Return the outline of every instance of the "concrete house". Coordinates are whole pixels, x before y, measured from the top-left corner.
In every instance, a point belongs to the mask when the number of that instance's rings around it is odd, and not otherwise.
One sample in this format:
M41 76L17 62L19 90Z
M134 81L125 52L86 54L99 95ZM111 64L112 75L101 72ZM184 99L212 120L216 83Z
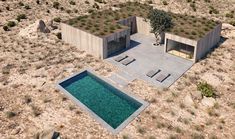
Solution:
M126 4L121 5L119 10L115 10L103 11L89 15L82 16L75 19L71 19L62 23L61 24L62 34L62 38L65 42L76 46L80 49L101 59L107 58L120 51L122 51L130 47L130 36L135 33L140 33L151 36L155 36L151 32L151 26L145 15L147 9L148 11L151 7L145 4L130 3L125 5ZM199 60L203 57L219 42L221 33L222 24L212 21L213 20L198 19L198 22L196 17L190 17L186 20L186 16L176 15L174 13L173 17L175 17L177 22L174 28L170 31L165 32L164 44L164 48L165 52L185 58L186 58L195 62ZM127 8L131 8L131 6L135 6L135 10L133 7L133 14L131 13L125 14ZM184 25L185 21L189 22L188 25ZM136 8L138 5L140 8ZM109 14L111 15L109 18ZM193 26L189 25L192 24Z

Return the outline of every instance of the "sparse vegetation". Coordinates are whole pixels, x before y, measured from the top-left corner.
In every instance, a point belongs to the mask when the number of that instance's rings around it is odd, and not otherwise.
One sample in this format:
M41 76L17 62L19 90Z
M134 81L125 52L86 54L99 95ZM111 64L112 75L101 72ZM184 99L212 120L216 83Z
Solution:
M201 90L202 95L206 97L215 97L215 95L213 87L206 82L200 82L197 86L197 88L200 92Z
M60 3L58 2L53 2L53 8L58 9L59 9Z
M16 19L19 23L21 20L22 19L27 19L26 15L24 14L19 14Z
M9 27L7 26L3 26L3 30L5 31L9 31Z
M16 113L12 111L7 111L6 113L6 117L9 118L15 117L16 115Z
M56 22L61 22L61 18L59 17L57 17L52 20Z
M8 21L7 25L8 27L12 27L16 26L16 23L13 21Z

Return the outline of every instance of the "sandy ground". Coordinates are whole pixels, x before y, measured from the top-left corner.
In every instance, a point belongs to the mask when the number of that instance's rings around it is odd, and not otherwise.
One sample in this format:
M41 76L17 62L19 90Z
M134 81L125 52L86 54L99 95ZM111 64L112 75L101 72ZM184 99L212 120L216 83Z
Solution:
M235 40L235 28L224 23L222 35L225 38L223 43L204 59L195 64L189 71L172 86L168 89L159 89L141 80L136 80L130 83L127 89L137 96L151 103L149 107L144 111L122 131L116 136L112 135L85 112L75 105L58 90L54 87L57 81L74 73L85 67L93 67L97 73L103 76L107 76L118 69L115 67L81 51L57 39L55 33L60 30L55 30L48 34L39 33L35 31L35 22L40 19L48 21L55 17L60 17L66 19L85 12L94 3L90 0L90 5L84 3L84 1L76 1L77 5L73 6L66 1L59 0L62 6L67 8L63 11L52 8L52 1L48 1L49 5L46 5L44 0L42 4L38 5L30 0L24 1L30 5L31 9L27 10L22 7L18 6L18 1L12 0L10 1L0 1L0 28L0 117L0 138L21 138L26 139L31 138L37 133L47 129L53 129L61 133L61 137L71 139L80 138L84 139L113 138L160 138L180 138L184 139L193 138L222 138L231 139L235 138ZM204 80L214 87L218 96L213 102L213 106L206 106L203 99L198 96L198 92L196 87L197 83ZM202 2L199 6L203 12L196 12L191 11L187 3L182 0L170 0L168 6L163 6L159 0L155 2L158 7L163 9L177 11L185 11L189 13L206 16L203 11L206 4ZM222 4L217 4L215 0L211 0L213 5L221 10L220 14L210 17L225 21L223 14L232 8L234 0L226 1ZM5 32L2 27L7 21L15 19L18 13L25 13L29 18L18 23L16 27L11 28L10 31ZM77 13L73 12L67 13L68 8L72 11L77 8ZM7 5L10 7L10 11L6 10ZM14 112L15 116L9 113ZM50 9L50 13L46 12Z

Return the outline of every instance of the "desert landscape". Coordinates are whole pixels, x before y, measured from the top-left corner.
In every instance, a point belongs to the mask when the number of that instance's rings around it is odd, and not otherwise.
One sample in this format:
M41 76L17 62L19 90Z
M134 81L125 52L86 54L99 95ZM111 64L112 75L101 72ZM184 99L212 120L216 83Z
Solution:
M75 104L56 88L55 84L60 80L77 72L86 67L91 67L100 75L106 77L119 69L112 65L72 46L63 42L60 38L60 20L67 20L70 18L87 13L91 10L97 10L110 7L115 4L126 1L104 0L75 0L71 1L61 0L56 1L44 0L27 0L23 1L15 0L0 0L0 99L0 138L7 139L21 139L38 138L47 132L56 131L60 133L61 138L66 139L92 139L107 138L140 139L144 138L149 139L161 139L165 138L174 139L202 139L206 138L211 139L235 139L235 41L235 25L234 0L172 0L166 1L162 0L146 1L146 2L160 9L177 13L181 13L214 19L223 22L222 37L220 44L210 53L203 59L198 62L177 81L169 88L158 88L142 80L135 80L129 83L127 89L135 95L151 103L136 119L129 124L117 135L113 135L110 133L79 107ZM215 91L215 97L202 97L196 86L201 82L206 82L212 86ZM39 20L44 21L46 26L39 28Z

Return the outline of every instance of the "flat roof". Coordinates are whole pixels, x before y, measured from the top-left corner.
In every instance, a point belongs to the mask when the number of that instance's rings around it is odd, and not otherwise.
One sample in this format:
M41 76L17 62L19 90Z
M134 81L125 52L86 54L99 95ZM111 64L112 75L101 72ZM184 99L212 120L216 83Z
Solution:
M90 11L90 14L77 17L77 18L70 19L64 22L65 23L95 35L101 37L107 36L107 35L127 29L129 27L116 23L121 20L128 18L132 16L136 16L140 17L147 18L150 11L153 7L147 4L144 4L136 2L129 2L125 3L119 4L113 6L118 8L118 10L106 9L107 10L97 11ZM173 25L172 28L166 31L179 36L195 40L198 40L204 36L210 31L216 27L219 23L215 21L207 19L208 18L200 18L193 16L176 14L174 13L168 12L170 16L171 16L173 21Z

